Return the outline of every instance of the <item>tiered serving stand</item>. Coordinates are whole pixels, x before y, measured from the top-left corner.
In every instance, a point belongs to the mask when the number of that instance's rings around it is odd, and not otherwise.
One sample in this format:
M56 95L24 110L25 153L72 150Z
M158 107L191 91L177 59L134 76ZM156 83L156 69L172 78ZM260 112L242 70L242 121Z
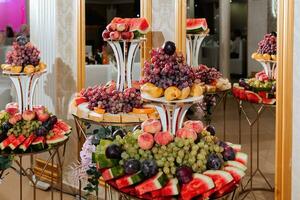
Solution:
M144 37L139 39L129 40L123 40L113 41L109 40L107 41L113 50L116 59L117 65L117 77L116 86L118 91L123 91L127 88L132 87L132 70L135 57L138 49L142 43L146 41ZM96 122L88 119L82 118L73 113L73 115L76 127L78 139L78 158L80 161L80 156L81 146L82 142L86 139L87 135L86 128L86 124L91 124L95 126L109 126L128 127L132 127L141 124L141 121L131 122ZM81 180L79 180L79 196L81 199L82 193L81 194L82 186ZM98 199L98 192L95 197ZM106 190L108 186L107 187L107 183L105 186ZM105 194L105 199L107 199L106 196Z
M33 187L33 194L32 199L37 200L36 190L38 181L41 181L39 177L46 175L50 177L51 191L51 199L54 200L54 178L59 173L54 174L52 169L51 174L46 173L46 169L50 167L54 166L54 162L57 161L57 165L60 173L58 186L60 191L60 199L63 200L63 183L62 179L63 165L66 147L67 139L65 141L59 144L40 151L29 152L23 153L17 153L13 152L9 153L5 152L1 152L0 155L4 157L18 157L18 159L13 158L13 163L15 163L19 169L19 170L12 167L19 175L19 199L22 200L23 198L23 176L26 176L32 185ZM17 94L19 109L21 113L28 109L32 109L33 105L33 100L36 86L41 76L46 73L45 69L44 71L35 73L30 75L23 73L17 73L19 74L4 71L2 75L9 77L12 81L15 87ZM34 168L34 157L43 153L47 153L48 155L47 159L41 172L38 177L35 175ZM30 157L30 166L28 167L24 165L23 161L23 157L27 157L26 156ZM0 178L4 175L4 171L0 171ZM30 197L24 197L27 199Z
M256 104L247 101L241 100L236 98L238 106L239 120L239 142L241 145L242 139L242 116L244 116L246 120L250 130L250 173L249 178L246 182L246 184L242 185L242 191L239 196L239 199L245 199L250 193L255 200L256 198L254 191L263 191L274 192L274 187L268 179L263 171L262 171L260 163L260 118L263 113L268 110L275 116L276 109L276 105L271 105L262 103ZM276 69L276 61L257 60L262 66L270 79L275 79ZM259 174L262 178L267 187L254 187L254 181L256 176L258 176ZM253 136L256 134L256 163L253 162L254 150L254 145ZM254 117L250 115L252 114L245 108L250 106L251 110L255 113ZM254 129L256 124L256 133ZM254 164L256 164L256 168L254 168Z
M198 66L199 64L199 54L202 42L208 35L208 30L207 33L193 34L186 34L186 50L187 64L190 66ZM201 111L205 114L203 119L207 125L211 123L212 116L216 108L218 108L223 102L223 138L225 141L226 137L226 109L226 105L227 95L229 94L230 90L231 89L227 90L214 92L204 94L207 95L213 95L216 99L216 106L210 111L212 112L208 112L200 108L202 107L197 105L197 109L203 110Z

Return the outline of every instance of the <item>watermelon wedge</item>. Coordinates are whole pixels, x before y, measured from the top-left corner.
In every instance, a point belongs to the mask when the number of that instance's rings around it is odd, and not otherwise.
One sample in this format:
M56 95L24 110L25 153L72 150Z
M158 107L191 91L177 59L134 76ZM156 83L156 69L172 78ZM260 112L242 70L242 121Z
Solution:
M247 100L252 103L262 103L262 99L257 93L250 91L246 90L245 92Z
M133 185L134 185L143 181L143 177L144 178L141 171L138 172L132 175L128 175L121 178L117 180L116 181L117 186L119 189Z
M244 153L240 152L237 152L235 158L235 160L243 164L243 165L247 165L248 155Z
M242 171L246 171L247 169L247 167L243 164L237 161L229 161L225 162L225 167L228 166L235 167L242 170Z
M35 134L32 134L27 138L26 139L23 143L24 144L21 144L19 148L24 152L27 150L36 137Z
M16 149L17 147L23 143L26 139L27 138L23 135L19 135L19 137L12 141L11 142L9 145L9 146L11 149L12 150Z
M232 181L233 181L233 178L231 174L225 171L219 170L208 170L203 173L203 174L207 176L208 176L213 179L215 186L216 189L219 190Z
M61 129L57 127L55 127L51 130L49 131L51 132L55 135L64 135L67 133Z
M189 200L195 197L203 194L206 192L207 192L215 187L213 180L208 176L201 174L195 173L194 175L193 173L193 178L188 184L184 184L181 189L181 196L182 200Z
M232 190L236 187L236 183L233 181L231 182L226 185L221 189L217 191L214 195L214 196L219 197L220 197L232 191L234 191Z
M31 145L31 148L36 151L43 150L45 147L45 138L44 136L40 136L36 138L35 138Z
M150 29L150 26L147 20L148 19L142 18L123 18L115 17L111 22L111 24L128 24L130 33L131 32L134 32L135 36L138 35L143 35L148 33Z
M228 142L226 142L226 144L233 148L235 152L240 152L242 148L243 147L239 144L235 144Z
M245 176L245 172L240 169L236 167L232 167L228 166L224 168L224 170L230 173L233 177L235 182L238 183L239 183L241 179Z
M270 99L266 98L263 98L262 101L264 104L273 105L276 103L276 99L274 98Z
M187 33L194 34L204 32L208 29L207 22L205 18L188 18L186 21L186 27Z
M176 178L172 178L174 179L170 179L166 185L161 189L157 190L151 192L153 198L162 197L173 196L178 195L180 191L179 186L178 179Z
M87 102L87 99L85 97L81 96L75 98L75 102L76 106L77 106L85 102Z
M0 147L2 151L3 150L8 146L9 146L10 143L16 139L16 137L12 134L8 136L5 140L0 143Z
M141 195L142 195L148 192L152 192L152 191L160 189L166 185L168 180L167 176L164 173L160 172L158 174L151 178L136 186L135 188L138 194Z
M62 135L55 135L51 137L46 140L46 144L51 145L55 145L60 143L63 142L68 139L68 136Z
M102 176L105 181L106 181L117 178L125 174L125 170L124 170L123 166L117 166L107 169L103 170L102 172Z
M67 136L70 132L71 134L72 127L68 125L68 124L61 120L58 120L56 124L55 123L54 128L58 128L64 131L66 135L67 133Z

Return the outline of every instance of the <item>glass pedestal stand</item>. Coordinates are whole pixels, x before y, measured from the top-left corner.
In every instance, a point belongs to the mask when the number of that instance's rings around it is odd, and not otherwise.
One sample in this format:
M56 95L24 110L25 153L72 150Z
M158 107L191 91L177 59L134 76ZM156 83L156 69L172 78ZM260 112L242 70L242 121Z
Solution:
M133 64L137 50L141 43L145 41L145 40L146 39L142 38L140 39L136 39L128 41L124 40L118 41L108 41L108 43L111 47L113 50L116 59L117 65L118 74L117 77L117 83L116 83L118 91L123 91L126 87L131 88L132 86L132 70Z
M36 190L38 181L42 181L35 175L34 168L34 157L42 153L49 153L49 154L43 168L39 174L40 177L47 176L47 182L50 182L51 188L51 200L54 200L54 178L55 176L60 179L58 181L58 186L60 194L60 200L64 199L63 198L63 178L62 180L63 174L63 165L66 147L67 140L49 149L43 150L38 152L26 153L19 153L21 154L14 153L8 154L2 153L1 156L13 156L15 157L13 161L17 166L20 170L13 168L19 175L19 200L23 200L23 176L26 176L33 187L33 192L32 190L33 195L32 200L36 200L41 198L37 198ZM46 173L46 169L53 166L56 159L57 161L57 165L60 172L60 176L58 177L57 176L58 173L54 174L52 169L50 174ZM30 168L25 168L23 164L23 157L30 156ZM4 172L3 170L0 174L0 180ZM26 196L25 199L28 200L28 196Z
M28 75L24 73L14 74L16 73L6 72L4 70L3 75L9 77L13 83L17 93L17 97L18 101L19 109L21 113L25 110L30 109L32 109L33 105L33 101L35 89L39 79L46 71L39 72Z
M187 64L190 66L197 66L199 65L199 61L198 60L200 48L202 43L204 39L208 34L187 34L186 37L186 50Z
M249 126L250 130L250 176L245 185L242 185L242 191L239 195L239 199L244 199L251 193L253 196L255 200L256 198L254 192L255 191L263 191L274 192L274 187L266 177L266 176L263 172L260 167L260 126L259 128L261 114L262 115L267 109L269 109L273 111L276 109L276 105L259 104L255 104L248 102L251 107L255 112L255 114L254 119L250 117L248 112L245 109L244 105L246 102L241 100L237 100L239 111L238 110L239 116L239 144L241 144L242 140L242 126L241 119L242 121L242 116L244 116ZM255 177L260 174L267 186L266 188L257 188L253 187L253 181ZM257 139L256 150L257 150L256 154L257 158L256 165L256 170L253 166L253 158L254 150L253 148L254 144L253 137L255 133L254 131L254 127L256 124L256 135Z
M266 74L269 78L269 79L274 80L276 79L276 68L277 64L276 61L272 61L260 60L255 60L258 61L260 63L264 70Z

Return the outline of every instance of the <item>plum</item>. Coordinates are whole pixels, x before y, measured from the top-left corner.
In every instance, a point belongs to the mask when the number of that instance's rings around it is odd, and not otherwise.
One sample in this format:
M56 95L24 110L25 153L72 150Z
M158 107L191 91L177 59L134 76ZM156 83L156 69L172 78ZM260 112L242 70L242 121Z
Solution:
M165 42L163 46L164 52L168 55L172 55L174 54L176 50L176 46L174 42L170 41L166 41L168 42Z
M216 170L220 169L222 165L222 161L220 157L217 155L213 153L209 155L207 159L207 164L206 164L208 169L215 170Z
M107 158L112 159L121 159L121 155L123 151L121 147L115 144L113 144L109 145L106 149L105 154Z
M224 151L222 152L223 158L225 161L231 160L235 160L235 152L233 148L229 146L228 145L225 149L224 147Z
M134 159L130 159L126 161L125 160L124 166L126 175L127 174L133 174L137 172L141 169L141 164L139 160Z
M118 135L122 138L126 135L126 133L124 129L117 129L117 130L113 132L112 137L115 138L116 138L117 134Z
M176 172L176 176L181 184L186 184L190 182L192 180L193 176L193 171L190 167L186 166L182 166L178 168L177 168Z
M155 161L153 160L144 160L141 165L141 170L143 174L146 177L144 178L149 178L157 174L158 172L158 167Z
M216 130L214 126L210 125L209 124L206 128L205 127L206 131L210 132L211 135L215 136L216 132Z

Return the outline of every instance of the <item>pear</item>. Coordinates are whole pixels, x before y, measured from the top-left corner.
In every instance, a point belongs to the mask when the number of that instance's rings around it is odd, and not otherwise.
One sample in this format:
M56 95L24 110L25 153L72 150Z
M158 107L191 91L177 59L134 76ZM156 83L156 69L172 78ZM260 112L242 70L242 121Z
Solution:
M181 94L179 98L180 99L186 99L189 95L191 90L190 87L185 87L187 88L183 88L181 91Z
M172 87L169 87L165 90L164 95L167 101L170 101L178 99L181 95L181 90L174 86L170 86Z
M154 84L150 83L144 83L146 84L142 85L141 90L142 92L146 93L152 97L154 98L158 98L162 96L164 92L165 91L161 88L155 86Z
M192 86L190 93L190 96L195 97L203 95L204 91L202 85L199 83L194 83Z

